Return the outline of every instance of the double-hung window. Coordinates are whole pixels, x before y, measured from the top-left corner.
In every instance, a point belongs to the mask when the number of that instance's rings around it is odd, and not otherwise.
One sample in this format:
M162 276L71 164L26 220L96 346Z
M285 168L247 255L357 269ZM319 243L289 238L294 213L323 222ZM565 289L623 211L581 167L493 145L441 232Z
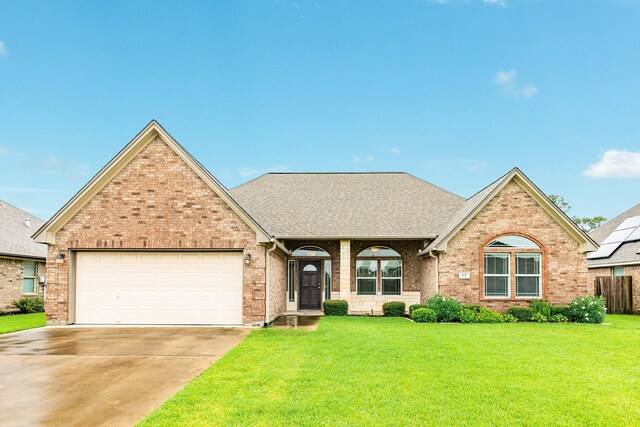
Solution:
M356 259L356 286L357 294L362 295L374 295L378 294L387 295L401 295L402 291L402 261L399 253L390 248L382 247L371 247L359 253Z
M494 240L485 247L483 257L484 277L483 298L542 298L542 250L540 246L531 240L521 236L512 235L500 237Z
M36 288L36 279L37 271L36 262L32 261L23 261L23 274L22 285L24 294L35 294L37 289Z

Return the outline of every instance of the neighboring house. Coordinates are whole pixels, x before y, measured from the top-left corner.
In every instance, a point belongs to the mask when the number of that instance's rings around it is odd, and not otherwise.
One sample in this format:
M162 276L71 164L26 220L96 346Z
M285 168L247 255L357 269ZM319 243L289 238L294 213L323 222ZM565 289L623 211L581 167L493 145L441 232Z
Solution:
M33 232L42 226L45 222L30 214L0 200L0 310L10 308L13 302L19 299L24 295L34 295L43 293L43 289L40 277L45 278L45 262L47 250L47 245L36 243L30 238Z
M634 311L638 311L640 307L640 203L625 212L590 232L590 236L600 245L598 250L589 254L588 258L589 280L591 286L597 276L632 276L633 298Z
M511 171L467 200L406 173L294 173L268 174L228 191L154 120L34 235L35 240L50 245L47 274L48 284L46 308L48 324L263 324L288 311L319 310L324 299L347 299L352 313L380 313L385 301L421 302L438 292L455 297L469 304L480 304L503 311L510 306L527 304L531 298L545 298L554 303L567 303L587 292L586 254L598 246L562 212L517 168Z

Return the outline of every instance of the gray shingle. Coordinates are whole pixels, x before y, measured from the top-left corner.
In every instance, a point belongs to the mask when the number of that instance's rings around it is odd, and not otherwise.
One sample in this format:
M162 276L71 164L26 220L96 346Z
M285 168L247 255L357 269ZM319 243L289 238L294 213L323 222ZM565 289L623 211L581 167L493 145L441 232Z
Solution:
M47 250L47 246L43 244L35 243L30 236L43 225L44 221L3 201L0 201L0 254L4 255L17 256L29 258L46 258ZM27 218L31 220L31 227L27 226L25 222Z
M636 252L640 251L640 241L623 243L610 257L598 259L588 260L588 266L593 267L601 265L605 265L623 263L635 263L640 264L640 255ZM592 231L588 234L599 244L607 238L625 219L640 215L640 204L638 204Z
M434 238L463 204L465 199L406 173L269 173L230 190L231 196L259 223L272 234L279 238L334 238L338 237L351 238L377 237L382 238Z

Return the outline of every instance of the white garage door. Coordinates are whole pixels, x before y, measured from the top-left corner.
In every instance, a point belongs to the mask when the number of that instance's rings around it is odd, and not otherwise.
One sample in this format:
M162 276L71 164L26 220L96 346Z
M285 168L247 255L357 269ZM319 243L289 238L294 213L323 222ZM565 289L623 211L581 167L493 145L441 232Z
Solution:
M242 252L124 252L78 252L76 259L76 323L81 324L242 324Z

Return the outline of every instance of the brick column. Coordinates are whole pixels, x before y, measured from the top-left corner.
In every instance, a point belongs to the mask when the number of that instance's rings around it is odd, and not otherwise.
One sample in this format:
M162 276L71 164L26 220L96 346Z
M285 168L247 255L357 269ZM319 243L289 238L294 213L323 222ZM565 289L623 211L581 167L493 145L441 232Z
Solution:
M350 297L351 279L350 280L351 267L350 244L350 240L341 240L340 243L340 299L347 301L349 301Z

